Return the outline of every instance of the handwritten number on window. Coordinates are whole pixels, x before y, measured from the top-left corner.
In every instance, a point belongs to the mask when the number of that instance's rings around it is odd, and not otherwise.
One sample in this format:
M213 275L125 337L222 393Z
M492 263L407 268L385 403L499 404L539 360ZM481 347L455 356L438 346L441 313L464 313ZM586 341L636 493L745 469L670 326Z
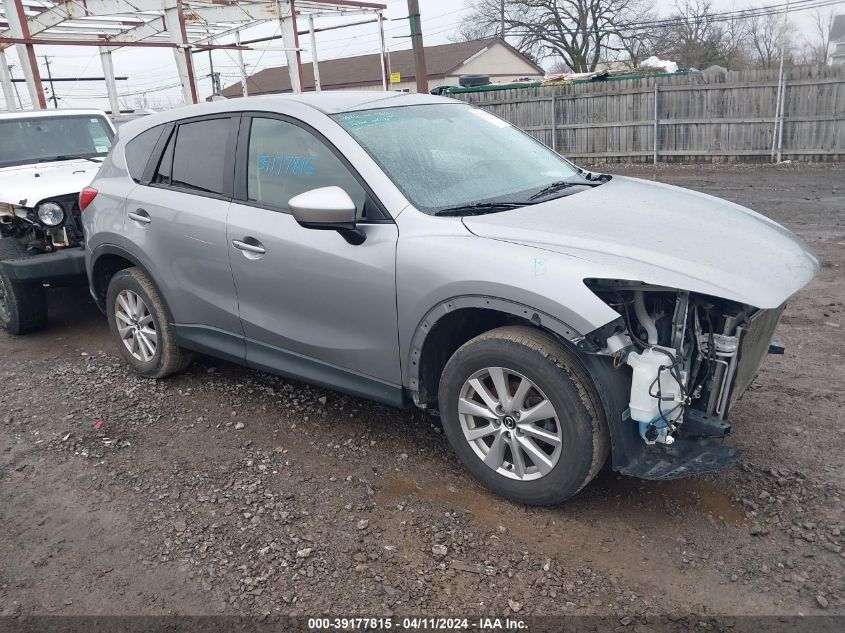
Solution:
M275 174L277 176L312 176L316 173L315 156L302 157L291 155L261 155L259 158L259 172Z

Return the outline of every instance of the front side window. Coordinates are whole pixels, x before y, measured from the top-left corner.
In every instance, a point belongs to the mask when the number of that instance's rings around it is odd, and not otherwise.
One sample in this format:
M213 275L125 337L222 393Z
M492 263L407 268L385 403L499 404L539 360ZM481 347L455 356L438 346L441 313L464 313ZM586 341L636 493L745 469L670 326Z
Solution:
M155 181L175 187L188 189L203 193L223 194L226 169L232 169L232 161L226 156L227 144L230 132L230 118L219 118L180 124L174 133L163 156Z
M420 210L432 214L444 209L494 200L503 202L522 203L552 183L563 181L585 182L573 165L545 146L508 123L482 110L456 103L406 106L342 113L332 117L359 142L410 201Z
M61 116L44 116L20 118L15 117L0 121L0 167L64 160L75 158L90 158L106 155L111 147L114 134L104 117L95 115L65 115Z
M356 179L333 152L315 135L294 124L282 120L256 117L252 120L249 142L247 192L248 200L287 210L291 198L306 191L327 186L338 186L344 189L356 204L359 218L364 216L366 193Z

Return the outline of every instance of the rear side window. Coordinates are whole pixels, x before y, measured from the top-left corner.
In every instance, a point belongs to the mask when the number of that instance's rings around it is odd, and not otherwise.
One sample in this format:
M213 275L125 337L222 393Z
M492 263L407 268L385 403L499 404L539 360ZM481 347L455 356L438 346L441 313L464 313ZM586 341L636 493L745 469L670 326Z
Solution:
M230 131L230 118L221 118L192 122L179 125L175 133L175 144L172 150L172 160L167 154L171 151L172 138L163 158L160 173L165 168L168 161L172 163L168 181L171 186L195 190L202 193L222 194L224 190L225 172L226 168L232 169L232 160L227 160L226 152Z
M292 123L275 119L255 117L252 121L249 140L247 189L248 199L282 209L288 209L288 200L301 193L314 189L334 185L343 188L356 204L359 219L365 217L366 193L355 177L323 142L313 134Z
M128 170L131 177L137 182L141 180L148 161L158 141L164 126L157 126L142 133L127 143L125 153Z

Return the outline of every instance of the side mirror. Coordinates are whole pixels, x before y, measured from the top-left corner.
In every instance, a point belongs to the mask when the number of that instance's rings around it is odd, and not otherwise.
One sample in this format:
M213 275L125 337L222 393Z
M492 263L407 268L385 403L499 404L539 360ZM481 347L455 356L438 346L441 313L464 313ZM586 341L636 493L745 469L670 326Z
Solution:
M288 206L295 220L304 227L316 229L335 230L354 229L357 212L355 204L346 191L337 186L329 186L306 191L292 198L288 201Z
M357 209L355 204L346 191L337 186L329 186L306 191L290 199L288 205L294 219L303 227L312 229L335 230L339 232L349 244L356 245L362 244L366 238L366 233L360 229L356 227Z

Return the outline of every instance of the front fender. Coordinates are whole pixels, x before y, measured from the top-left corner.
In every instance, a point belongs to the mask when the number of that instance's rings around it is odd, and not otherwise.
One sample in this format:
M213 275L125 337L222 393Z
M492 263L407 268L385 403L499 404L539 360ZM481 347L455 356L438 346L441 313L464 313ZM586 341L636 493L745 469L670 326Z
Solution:
M567 324L551 315L523 304L495 297L476 295L449 298L441 302L430 310L417 325L410 342L410 348L402 366L408 368L408 376L404 384L414 392L419 391L422 350L427 337L440 319L457 310L472 308L493 310L529 320L537 326L551 331L567 340L574 341L580 339L580 334Z
M457 218L435 218L409 209L396 220L400 227L396 272L400 354L402 361L403 384L413 389L412 382L418 378L414 373L414 354L418 354L427 332L437 319L457 308L457 301L464 307L478 307L498 310L540 323L563 338L572 341L618 318L618 314L588 289L582 280L597 275L596 267L590 262L562 254L545 251L530 246L487 239L472 235Z

